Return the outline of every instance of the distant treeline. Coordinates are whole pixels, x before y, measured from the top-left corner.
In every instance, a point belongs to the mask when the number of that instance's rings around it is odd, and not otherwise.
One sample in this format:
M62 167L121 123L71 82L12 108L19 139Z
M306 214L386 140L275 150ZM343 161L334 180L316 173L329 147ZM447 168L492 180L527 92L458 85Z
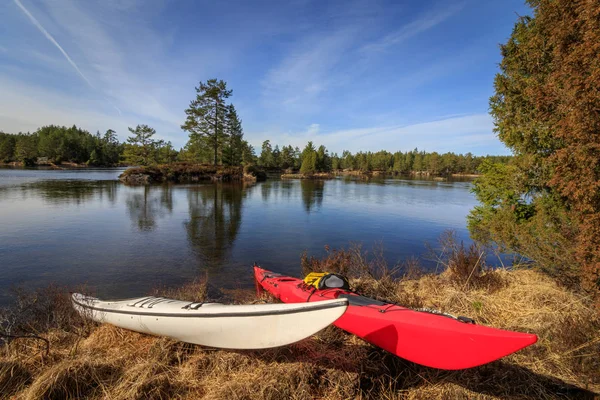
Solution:
M375 171L392 172L406 174L414 172L419 172L434 175L461 174L475 174L479 172L479 167L484 160L504 164L510 160L512 156L475 156L470 153L464 154L428 152L415 150L404 152L400 151L393 153L384 150L377 152L360 152L353 154L348 151L343 151L340 157L336 152L330 155L327 149L323 146L316 148L311 141L301 152L298 147L284 146L280 149L278 145L273 148L269 140L263 143L260 155L257 160L258 165L268 169L294 169L306 174L318 172L328 172L345 169L366 172Z
M108 130L103 136L99 133L94 135L75 126L69 128L51 125L42 127L33 133L8 134L0 132L0 161L6 163L16 161L28 166L36 164L41 157L51 163L69 162L81 164L86 163L94 165L114 165L118 163L123 150L123 145L119 143L114 130Z
M0 132L0 162L6 163L15 162L20 162L27 166L31 166L41 162L54 163L60 163L64 162L100 166L113 166L122 163L138 164L141 160L150 163L166 163L176 161L178 152L174 150L169 142L151 140L150 138L154 132L152 128L142 125L130 130L134 135L128 139L128 143L120 143L114 130L110 129L103 134L98 131L95 135L74 125L70 127L50 125L40 128L32 133L11 134Z
M66 162L99 166L112 166L120 164L135 165L147 165L166 164L179 161L210 162L213 155L209 152L191 150L198 141L190 140L184 149L178 151L174 149L171 143L153 139L156 130L146 125L138 125L135 129L128 128L132 135L124 143L120 143L114 130L109 129L103 135L98 132L94 135L74 125L70 128L51 125L42 127L33 133L8 134L0 132L0 162L21 162L25 165L34 165L39 162L56 163ZM464 174L475 174L479 172L479 167L484 160L505 164L510 160L512 156L475 156L470 153L464 154L428 152L417 150L391 153L387 151L353 153L344 150L340 156L336 153L330 154L324 145L317 148L311 141L301 151L299 147L277 145L273 148L269 140L263 142L260 155L256 155L252 146L242 139L243 134L240 127L237 146L224 146L224 151L218 153L218 164L235 166L248 165L257 165L269 170L284 170L289 169L306 174L339 170L348 170L368 172L379 171L405 174L417 172L433 175Z
M196 96L185 111L186 119L180 127L189 134L189 139L185 146L177 152L169 142L154 139L155 129L144 124L128 129L131 134L124 143L120 143L114 130L110 129L103 134L98 132L94 135L74 125L70 127L50 125L42 127L33 133L8 134L0 132L0 163L19 162L28 165L65 162L101 166L112 166L120 164L142 166L180 162L229 166L245 166L254 165L273 170L293 170L305 174L338 170L349 170L366 172L377 171L400 173L423 173L432 175L465 174L475 174L484 160L505 165L511 156L474 156L470 153L464 154L426 152L415 149L407 152L360 152L353 154L344 150L340 156L336 153L330 154L324 146L315 147L311 141L301 151L299 147L286 146L273 148L269 139L263 142L260 155L256 156L255 149L244 138L242 123L235 106L227 100L233 93L222 80L210 79L196 87Z

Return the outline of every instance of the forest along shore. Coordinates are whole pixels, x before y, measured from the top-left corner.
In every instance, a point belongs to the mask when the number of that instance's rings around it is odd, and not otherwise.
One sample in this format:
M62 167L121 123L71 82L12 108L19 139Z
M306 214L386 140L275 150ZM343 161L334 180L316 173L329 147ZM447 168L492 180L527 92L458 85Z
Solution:
M52 288L21 294L17 306L1 311L2 320L10 324L12 335L33 334L39 338L10 339L0 349L0 391L7 396L22 399L47 398L103 398L120 399L145 398L151 394L155 398L248 398L265 399L288 398L393 398L401 391L406 398L462 398L487 399L491 397L531 399L562 397L591 399L600 394L599 358L600 344L596 333L600 330L600 318L593 308L589 298L563 288L546 275L532 270L486 269L462 247L456 247L451 256L441 261L448 268L440 274L423 274L413 265L405 265L403 277L397 278L380 257L371 258L357 249L332 251L323 259L302 257L303 271L324 270L348 274L353 289L369 297L382 298L411 307L432 307L452 314L472 317L480 324L511 330L535 333L540 337L538 343L488 365L460 371L445 371L423 367L392 355L332 326L312 337L290 346L260 351L237 351L217 350L137 333L84 320L72 309L66 288ZM196 302L207 300L207 281L198 281L180 288L157 290L150 294ZM257 302L254 290L223 290L208 300L235 303ZM262 301L276 301L264 293ZM46 355L45 339L50 346Z

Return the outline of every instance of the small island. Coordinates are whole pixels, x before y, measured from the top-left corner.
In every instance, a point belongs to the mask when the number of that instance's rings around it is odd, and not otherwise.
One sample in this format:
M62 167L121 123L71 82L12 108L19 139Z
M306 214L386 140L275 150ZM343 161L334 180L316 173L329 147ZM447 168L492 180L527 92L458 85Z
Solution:
M177 183L187 183L204 181L223 182L241 181L250 182L262 181L266 180L266 173L257 167L251 166L242 167L199 164L174 163L151 166L146 166L131 168L127 170L119 176L121 182L132 185L143 185L147 184L168 182Z

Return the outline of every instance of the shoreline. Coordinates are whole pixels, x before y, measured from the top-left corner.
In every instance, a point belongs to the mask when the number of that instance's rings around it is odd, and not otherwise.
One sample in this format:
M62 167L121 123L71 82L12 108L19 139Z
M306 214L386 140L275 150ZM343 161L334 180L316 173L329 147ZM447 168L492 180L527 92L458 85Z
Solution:
M401 359L333 326L301 342L277 348L261 350L233 350L213 349L134 332L108 325L83 320L72 309L67 295L56 291L47 293L39 307L47 306L54 312L47 322L38 322L38 336L49 341L49 354L45 356L43 343L33 339L14 340L0 347L0 384L5 394L19 398L143 398L151 393L160 398L229 398L233 396L262 399L289 398L355 398L359 397L460 398L486 399L490 396L502 398L517 397L525 399L552 398L559 389L576 397L591 398L600 391L600 378L595 373L598 362L591 354L600 346L592 340L600 326L600 320L592 312L584 297L571 293L540 272L523 269L488 271L471 278L466 286L464 277L448 270L438 275L427 275L395 279L388 275L375 279L366 275L350 278L352 288L369 297L382 297L414 307L433 307L453 314L473 317L480 324L506 329L536 333L540 339L538 343L495 362L461 371L445 371L424 367ZM150 294L190 301L207 300L207 282L200 280L183 287L159 291ZM220 302L255 303L257 299L253 289L224 292ZM273 297L263 294L258 300L262 302L274 302ZM314 267L324 267L327 261L320 259Z
M404 177L423 178L440 181L445 181L451 178L477 178L481 176L481 174L464 174L460 173L448 174L433 174L422 171L412 171L409 173L405 173L382 171L371 171L349 170L337 170L329 172L319 172L311 174L293 173L283 173L280 175L281 179L333 179L338 176L347 176L361 178L368 178L379 177L383 178L388 177Z

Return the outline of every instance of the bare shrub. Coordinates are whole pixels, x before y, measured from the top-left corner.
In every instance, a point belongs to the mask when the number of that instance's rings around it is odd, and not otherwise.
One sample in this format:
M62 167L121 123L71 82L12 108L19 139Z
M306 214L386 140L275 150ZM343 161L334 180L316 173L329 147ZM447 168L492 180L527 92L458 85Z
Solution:
M20 288L13 289L15 296L15 303L10 307L0 309L0 325L5 333L12 335L21 335L45 333L52 329L56 329L68 332L73 332L85 326L86 322L72 307L70 295L67 288L53 285L47 287L33 290L27 290Z
M429 258L435 261L437 265L436 271L446 273L452 283L465 290L485 285L491 289L502 283L497 280L493 269L489 268L486 263L487 253L486 249L475 242L466 247L463 241L459 241L455 231L447 230L439 237L439 249L429 248Z

